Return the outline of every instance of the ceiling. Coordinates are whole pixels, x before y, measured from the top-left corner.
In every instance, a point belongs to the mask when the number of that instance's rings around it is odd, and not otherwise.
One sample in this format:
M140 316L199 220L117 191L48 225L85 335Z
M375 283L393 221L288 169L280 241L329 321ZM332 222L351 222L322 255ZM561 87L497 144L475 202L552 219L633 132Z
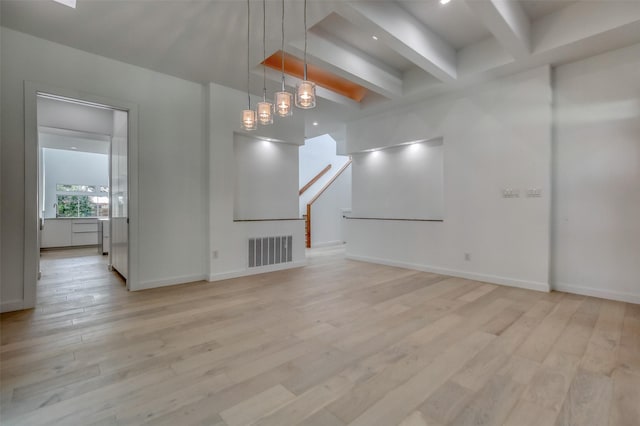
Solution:
M369 56L370 60L380 66L385 67L390 71L400 76L405 71L414 67L414 64L395 51L384 44L373 38L376 34L369 34L336 13L332 13L312 27L311 32L334 42L339 45L352 47Z
M475 17L473 12L467 5L465 1L459 1L453 0L449 3L445 5L441 5L438 0L426 0L421 2L413 0L401 0L398 2L401 7L414 16L424 25L436 33L445 41L455 49L459 49L492 36L487 27L479 20Z
M81 152L95 153L109 155L110 141L101 138L97 138L90 134L83 134L80 132L71 132L65 133L57 129L40 127L38 141L41 148L45 148Z
M522 7L529 18L533 20L546 16L572 4L577 3L579 0L556 0L552 1L546 0L520 0L519 2Z
M370 94L359 102L325 91L316 108L305 113L308 137L334 131L347 121L503 75L547 64L559 64L640 42L640 1L634 0L453 0L444 6L437 0L412 0L330 1L308 0L308 59L310 63L367 88ZM200 83L213 82L246 91L246 74L237 71L246 68L246 3L242 1L216 0L79 0L75 10L49 0L1 0L0 9L1 22L4 26L76 48ZM304 50L303 1L285 0L286 52L301 58ZM251 0L251 68L257 75L262 59L262 2ZM267 57L280 49L281 2L267 0ZM269 72L268 92L275 92L279 87L279 74ZM261 93L260 78L253 78L251 92ZM294 84L296 79L287 79L288 84Z

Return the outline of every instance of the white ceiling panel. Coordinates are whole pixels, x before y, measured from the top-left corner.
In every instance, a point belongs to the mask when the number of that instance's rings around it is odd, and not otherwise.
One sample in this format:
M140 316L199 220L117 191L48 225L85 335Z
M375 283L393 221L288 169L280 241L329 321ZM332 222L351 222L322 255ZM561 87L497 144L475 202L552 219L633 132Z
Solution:
M446 5L440 4L439 0L399 0L398 3L406 10L417 18L430 29L439 35L456 50L492 36L489 31L473 14L464 1L452 0Z
M531 20L535 20L548 15L577 2L577 0L518 0L524 10Z
M324 36L330 35L333 40L353 47L378 61L383 63L397 71L402 72L414 67L412 63L384 44L379 40L374 39L375 34L365 32L347 20L336 13L332 13L313 27L311 31L316 31L319 35Z

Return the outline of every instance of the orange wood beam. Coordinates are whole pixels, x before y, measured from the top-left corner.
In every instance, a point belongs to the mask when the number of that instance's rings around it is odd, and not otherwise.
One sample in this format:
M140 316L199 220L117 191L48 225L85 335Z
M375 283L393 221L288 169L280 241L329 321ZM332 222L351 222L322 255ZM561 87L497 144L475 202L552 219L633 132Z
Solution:
M322 87L358 102L361 102L368 92L368 89L342 77L336 75L317 66L311 64L307 64L307 79ZM291 54L285 53L285 73L300 79L304 78L304 62ZM262 64L270 68L280 71L282 68L282 51L278 51L263 61Z

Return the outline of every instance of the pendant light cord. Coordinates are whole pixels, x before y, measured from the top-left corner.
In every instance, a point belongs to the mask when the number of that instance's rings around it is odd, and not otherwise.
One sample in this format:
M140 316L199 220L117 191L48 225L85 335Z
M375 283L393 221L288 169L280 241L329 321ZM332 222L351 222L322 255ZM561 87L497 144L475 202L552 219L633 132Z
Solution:
M266 60L266 0L263 0L263 61ZM266 102L266 67L263 62L263 101Z
M285 4L284 0L282 0L282 12L281 27L282 33L281 50L282 62L281 60L282 68L282 90L284 93L285 89L285 53L284 46L285 28L284 24L285 16Z
M307 0L304 0L304 81L308 80L307 79Z
M250 50L249 52L250 46L250 0L247 0L247 87L248 105L248 109L251 109L250 86Z

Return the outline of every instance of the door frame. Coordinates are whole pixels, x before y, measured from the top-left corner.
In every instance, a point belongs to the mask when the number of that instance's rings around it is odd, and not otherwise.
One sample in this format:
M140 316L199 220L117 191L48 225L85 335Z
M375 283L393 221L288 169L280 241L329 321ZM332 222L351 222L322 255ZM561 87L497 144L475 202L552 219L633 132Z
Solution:
M128 289L137 289L139 280L138 270L139 258L139 212L138 171L139 167L138 154L138 108L137 104L77 90L58 87L40 82L24 81L24 92L25 133L24 138L25 159L24 252L23 279L23 309L35 308L40 252L39 234L38 189L38 147L37 94L41 93L93 103L128 112L128 141L127 152L128 158L129 222L128 235L129 245L128 256L129 268Z

